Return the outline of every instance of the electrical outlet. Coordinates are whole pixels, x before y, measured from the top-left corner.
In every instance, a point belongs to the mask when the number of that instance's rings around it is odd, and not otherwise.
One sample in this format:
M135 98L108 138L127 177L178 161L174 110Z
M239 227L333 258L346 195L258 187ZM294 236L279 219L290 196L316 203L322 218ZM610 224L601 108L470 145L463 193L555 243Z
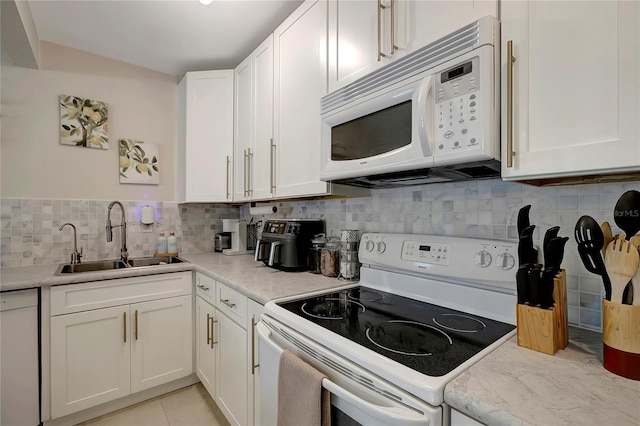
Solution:
M142 232L145 233L151 233L154 231L154 227L153 224L141 224Z

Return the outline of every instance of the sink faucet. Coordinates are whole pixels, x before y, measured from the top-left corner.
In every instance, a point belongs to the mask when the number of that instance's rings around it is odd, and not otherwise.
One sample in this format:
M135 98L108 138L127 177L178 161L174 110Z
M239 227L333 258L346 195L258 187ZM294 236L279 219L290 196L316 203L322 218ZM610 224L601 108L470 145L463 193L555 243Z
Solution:
M77 238L76 227L71 223L64 223L59 229L61 232L64 227L68 225L72 227L73 231L74 241L74 250L72 254L71 255L71 259L70 263L73 264L81 263L82 251L82 247L78 253L77 246Z
M111 242L113 237L112 236L112 228L117 227L121 227L121 243L122 243L120 251L121 256L121 260L126 263L128 256L128 251L126 245L126 226L125 213L123 205L118 201L114 201L109 204L108 209L107 215L106 230L106 238L107 242ZM121 224L113 226L111 224L110 214L111 210L115 204L119 205L121 212Z

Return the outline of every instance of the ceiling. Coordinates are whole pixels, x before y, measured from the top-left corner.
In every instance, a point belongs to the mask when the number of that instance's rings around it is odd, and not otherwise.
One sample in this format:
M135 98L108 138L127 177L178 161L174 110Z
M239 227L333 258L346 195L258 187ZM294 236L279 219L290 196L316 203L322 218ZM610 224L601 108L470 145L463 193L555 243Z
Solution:
M234 68L278 26L293 11L301 4L303 0L214 0L210 5L204 6L196 0L65 0L28 0L39 39L73 48L173 75L180 76L188 71Z

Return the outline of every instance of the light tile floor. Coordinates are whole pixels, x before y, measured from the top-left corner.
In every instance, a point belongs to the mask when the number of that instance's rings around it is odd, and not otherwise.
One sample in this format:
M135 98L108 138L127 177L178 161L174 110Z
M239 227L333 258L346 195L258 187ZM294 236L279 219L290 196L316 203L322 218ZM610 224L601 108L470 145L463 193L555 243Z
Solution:
M199 383L149 400L79 424L83 426L204 426L228 426L229 424L202 385Z

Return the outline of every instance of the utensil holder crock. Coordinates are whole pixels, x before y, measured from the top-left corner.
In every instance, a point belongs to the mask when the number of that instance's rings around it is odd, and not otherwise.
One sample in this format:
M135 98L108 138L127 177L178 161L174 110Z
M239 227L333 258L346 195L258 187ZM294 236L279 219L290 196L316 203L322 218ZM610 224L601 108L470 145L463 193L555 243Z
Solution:
M517 304L517 342L520 346L540 352L553 355L560 349L566 348L569 339L568 326L566 277L565 270L561 270L554 278L554 286L553 297L555 302L552 308L544 309L523 304Z
M640 380L640 305L631 305L616 303L603 299L602 311L603 315L603 365L609 371L620 376L635 380Z

